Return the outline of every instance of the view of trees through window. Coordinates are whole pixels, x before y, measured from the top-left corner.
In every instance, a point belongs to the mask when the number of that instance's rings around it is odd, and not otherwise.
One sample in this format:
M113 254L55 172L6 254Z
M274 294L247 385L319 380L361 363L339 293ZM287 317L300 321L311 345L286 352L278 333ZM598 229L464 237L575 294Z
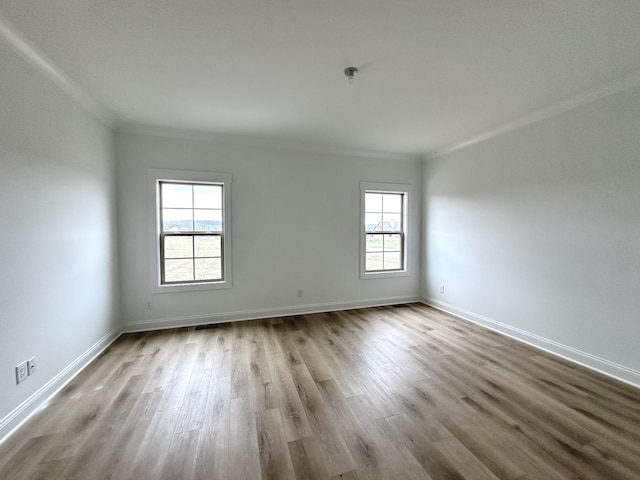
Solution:
M404 238L403 213L404 193L389 193L365 192L365 210L364 214L365 220L365 272L402 270L404 262Z

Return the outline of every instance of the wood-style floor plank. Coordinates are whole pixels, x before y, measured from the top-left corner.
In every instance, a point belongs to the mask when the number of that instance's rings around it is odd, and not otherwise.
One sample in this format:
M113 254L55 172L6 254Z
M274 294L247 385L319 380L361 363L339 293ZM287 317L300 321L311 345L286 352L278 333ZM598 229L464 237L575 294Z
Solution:
M502 480L575 479L640 480L640 390L426 306L410 304L167 330L123 335L0 447L0 478L8 480L41 479L185 479L326 480L331 479Z
M257 422L257 430L262 477L265 480L295 480L295 474L289 450L284 427L279 409L275 408L256 412Z
M210 383L207 403L203 406L204 412L204 422L197 449L195 453L196 458L195 479L202 480L216 478L227 478L229 459L230 398L231 380L230 376L213 378Z

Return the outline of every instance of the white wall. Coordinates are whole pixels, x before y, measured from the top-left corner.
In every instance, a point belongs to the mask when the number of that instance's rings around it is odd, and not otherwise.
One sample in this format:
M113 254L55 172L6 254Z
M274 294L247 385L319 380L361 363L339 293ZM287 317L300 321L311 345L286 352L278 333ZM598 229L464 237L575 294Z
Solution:
M88 114L43 75L0 40L0 223L2 230L0 237L0 439L14 427L40 402L74 372L74 362L93 353L119 329L117 278L115 206L115 175L112 131ZM16 386L14 366L32 356L38 357L37 373Z
M140 134L130 129L116 134L117 180L118 184L122 306L125 327L130 330L295 313L418 299L420 292L419 260L421 164L418 159L369 158L326 153L315 153L201 138L174 138ZM147 186L147 170L152 167L229 173L233 175L232 193L233 251L233 289L151 294L150 267L150 252L155 246L149 236L149 219L152 213ZM415 195L410 206L409 265L410 277L360 281L359 274L359 181L406 183L415 185ZM144 309L147 298L153 302L153 310ZM298 287L304 290L303 298L296 297Z
M424 192L425 220L423 297L431 303L634 383L640 384L640 94L637 88L586 105L572 111L424 163ZM441 284L445 284L445 294L438 293Z

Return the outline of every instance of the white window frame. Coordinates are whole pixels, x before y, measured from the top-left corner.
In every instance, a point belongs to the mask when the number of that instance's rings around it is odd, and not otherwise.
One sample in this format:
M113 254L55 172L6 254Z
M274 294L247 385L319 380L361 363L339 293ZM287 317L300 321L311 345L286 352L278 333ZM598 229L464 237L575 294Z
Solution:
M409 226L407 220L411 189L411 185L405 184L366 182L360 182L360 278L364 280L409 276L408 265L408 240ZM365 219L365 197L366 193L392 193L403 194L403 214L402 223L403 227L402 234L403 241L402 250L403 265L401 270L366 272L366 242Z
M231 248L232 244L231 211L231 188L232 174L196 171L157 169L148 169L148 177L150 212L150 255L151 293L166 293L205 290L232 288L232 261ZM182 284L161 284L161 277L160 226L160 182L209 183L223 185L223 229L224 240L222 244L222 275L223 279L214 281L191 282Z

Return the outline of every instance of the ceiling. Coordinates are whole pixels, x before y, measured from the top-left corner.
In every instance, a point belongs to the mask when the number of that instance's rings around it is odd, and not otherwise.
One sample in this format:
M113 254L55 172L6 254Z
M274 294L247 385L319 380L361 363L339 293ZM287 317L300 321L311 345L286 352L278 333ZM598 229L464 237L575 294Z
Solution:
M640 73L640 2L633 0L159 0L0 0L0 16L37 52L122 123L194 130L282 141L305 142L384 152L419 154L451 149L472 139L577 98L589 98L589 92L605 91L608 84ZM352 88L347 87L343 69L355 65L360 71Z

